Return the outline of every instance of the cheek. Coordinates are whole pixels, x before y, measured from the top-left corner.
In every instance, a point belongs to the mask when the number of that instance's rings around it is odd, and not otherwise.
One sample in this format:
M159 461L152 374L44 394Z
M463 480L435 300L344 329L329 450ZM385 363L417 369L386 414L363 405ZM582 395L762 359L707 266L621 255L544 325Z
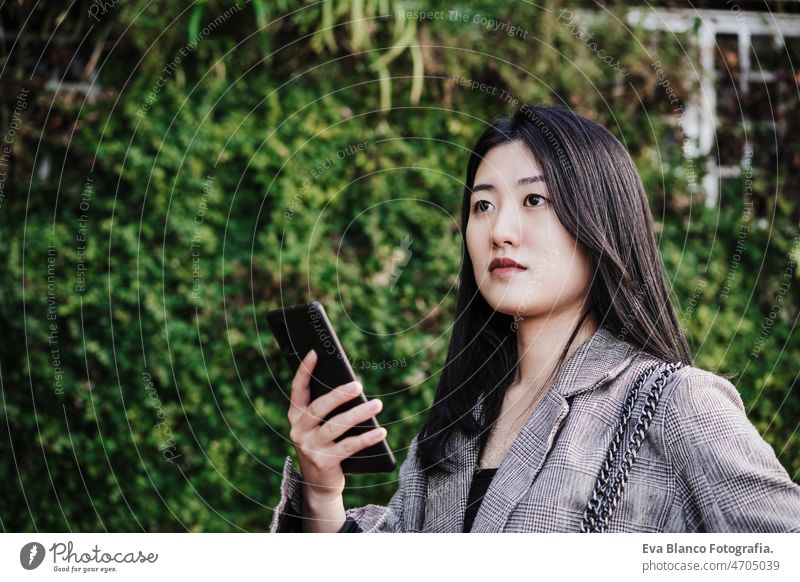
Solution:
M567 257L567 259L562 268L561 276L564 282L564 288L565 292L572 296L584 295L588 290L591 280L591 266L586 255L582 252L578 250L572 250Z
M591 279L591 264L589 256L580 248L575 240L559 223L555 229L551 223L549 232L545 240L540 240L540 246L542 250L543 260L537 274L540 281L555 294L563 296L573 296L584 293Z
M467 226L465 237L465 241L467 246L467 249L474 262L480 256L484 247L481 243L485 240L484 237L485 236L481 230L481 226L472 221Z

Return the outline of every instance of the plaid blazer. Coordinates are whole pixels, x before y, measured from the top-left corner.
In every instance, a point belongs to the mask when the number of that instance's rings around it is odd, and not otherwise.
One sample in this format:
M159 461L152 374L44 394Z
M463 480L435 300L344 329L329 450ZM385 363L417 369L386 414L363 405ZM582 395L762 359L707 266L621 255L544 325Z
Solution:
M608 524L608 532L800 532L800 485L794 483L770 446L748 420L740 395L729 381L710 372L687 365L672 374L665 385L649 431L630 472L622 497ZM556 381L531 414L498 469L484 497L472 527L472 532L578 532L583 514L620 419L629 387L640 372L657 361L602 326L570 356ZM426 477L418 464L415 436L399 472L399 487L386 506L371 505L345 510L364 532L461 532L472 479L478 463L477 435L471 438L458 430L449 444L449 455L444 468ZM270 532L300 531L302 477L286 456L279 501L274 510ZM650 377L640 393L621 445L626 448L631 429L643 409Z

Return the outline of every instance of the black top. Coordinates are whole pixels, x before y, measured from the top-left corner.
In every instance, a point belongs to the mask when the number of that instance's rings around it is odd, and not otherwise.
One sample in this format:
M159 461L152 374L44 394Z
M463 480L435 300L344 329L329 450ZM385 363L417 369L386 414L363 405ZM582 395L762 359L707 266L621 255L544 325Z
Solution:
M474 473L467 504L463 529L465 533L470 531L484 496L498 468L491 468L489 469L479 469ZM362 531L355 520L348 516L339 533L361 533Z
M345 522L341 529L336 533L363 533L363 531L352 517L347 517Z
M492 468L488 469L479 469L474 473L469 495L464 522L463 531L465 533L470 531L484 496L498 468Z

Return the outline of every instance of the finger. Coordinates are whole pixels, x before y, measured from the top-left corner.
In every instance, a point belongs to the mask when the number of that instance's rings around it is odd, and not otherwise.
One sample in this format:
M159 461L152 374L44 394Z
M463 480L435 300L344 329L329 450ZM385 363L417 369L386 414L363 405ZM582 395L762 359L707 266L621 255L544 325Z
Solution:
M315 350L310 350L303 359L298 368L292 381L290 399L291 406L301 409L307 407L310 399L309 383L312 373L317 361L317 356Z
M318 428L317 435L318 442L324 446L331 444L334 440L354 426L372 418L379 413L382 408L382 401L378 399L373 399L335 416Z
M309 426L316 427L336 408L346 402L356 397L363 391L363 387L360 382L354 381L335 388L311 402L306 409L306 417L305 422L309 423Z
M387 432L382 426L362 434L344 439L329 449L326 453L338 458L344 459L367 447L375 444L381 441L386 436Z

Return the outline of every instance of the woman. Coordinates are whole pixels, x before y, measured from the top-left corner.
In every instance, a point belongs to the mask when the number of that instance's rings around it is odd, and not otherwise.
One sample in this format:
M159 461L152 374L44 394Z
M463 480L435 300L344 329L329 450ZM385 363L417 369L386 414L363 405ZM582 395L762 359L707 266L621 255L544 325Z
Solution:
M644 188L628 152L607 130L565 109L524 105L511 117L500 118L485 130L470 154L462 205L462 234L465 241L453 334L433 406L400 469L400 486L386 507L374 505L345 510L342 499L345 480L338 461L384 438L384 429L333 442L350 427L375 415L382 405L376 400L360 405L320 425L319 420L363 388L357 383L341 387L308 405L308 380L316 359L311 351L294 377L289 417L303 479L287 456L279 501L273 519L271 531L366 532L544 532L617 531L621 532L800 531L800 490L747 418L738 392L728 380L690 365L691 355L671 304Z

